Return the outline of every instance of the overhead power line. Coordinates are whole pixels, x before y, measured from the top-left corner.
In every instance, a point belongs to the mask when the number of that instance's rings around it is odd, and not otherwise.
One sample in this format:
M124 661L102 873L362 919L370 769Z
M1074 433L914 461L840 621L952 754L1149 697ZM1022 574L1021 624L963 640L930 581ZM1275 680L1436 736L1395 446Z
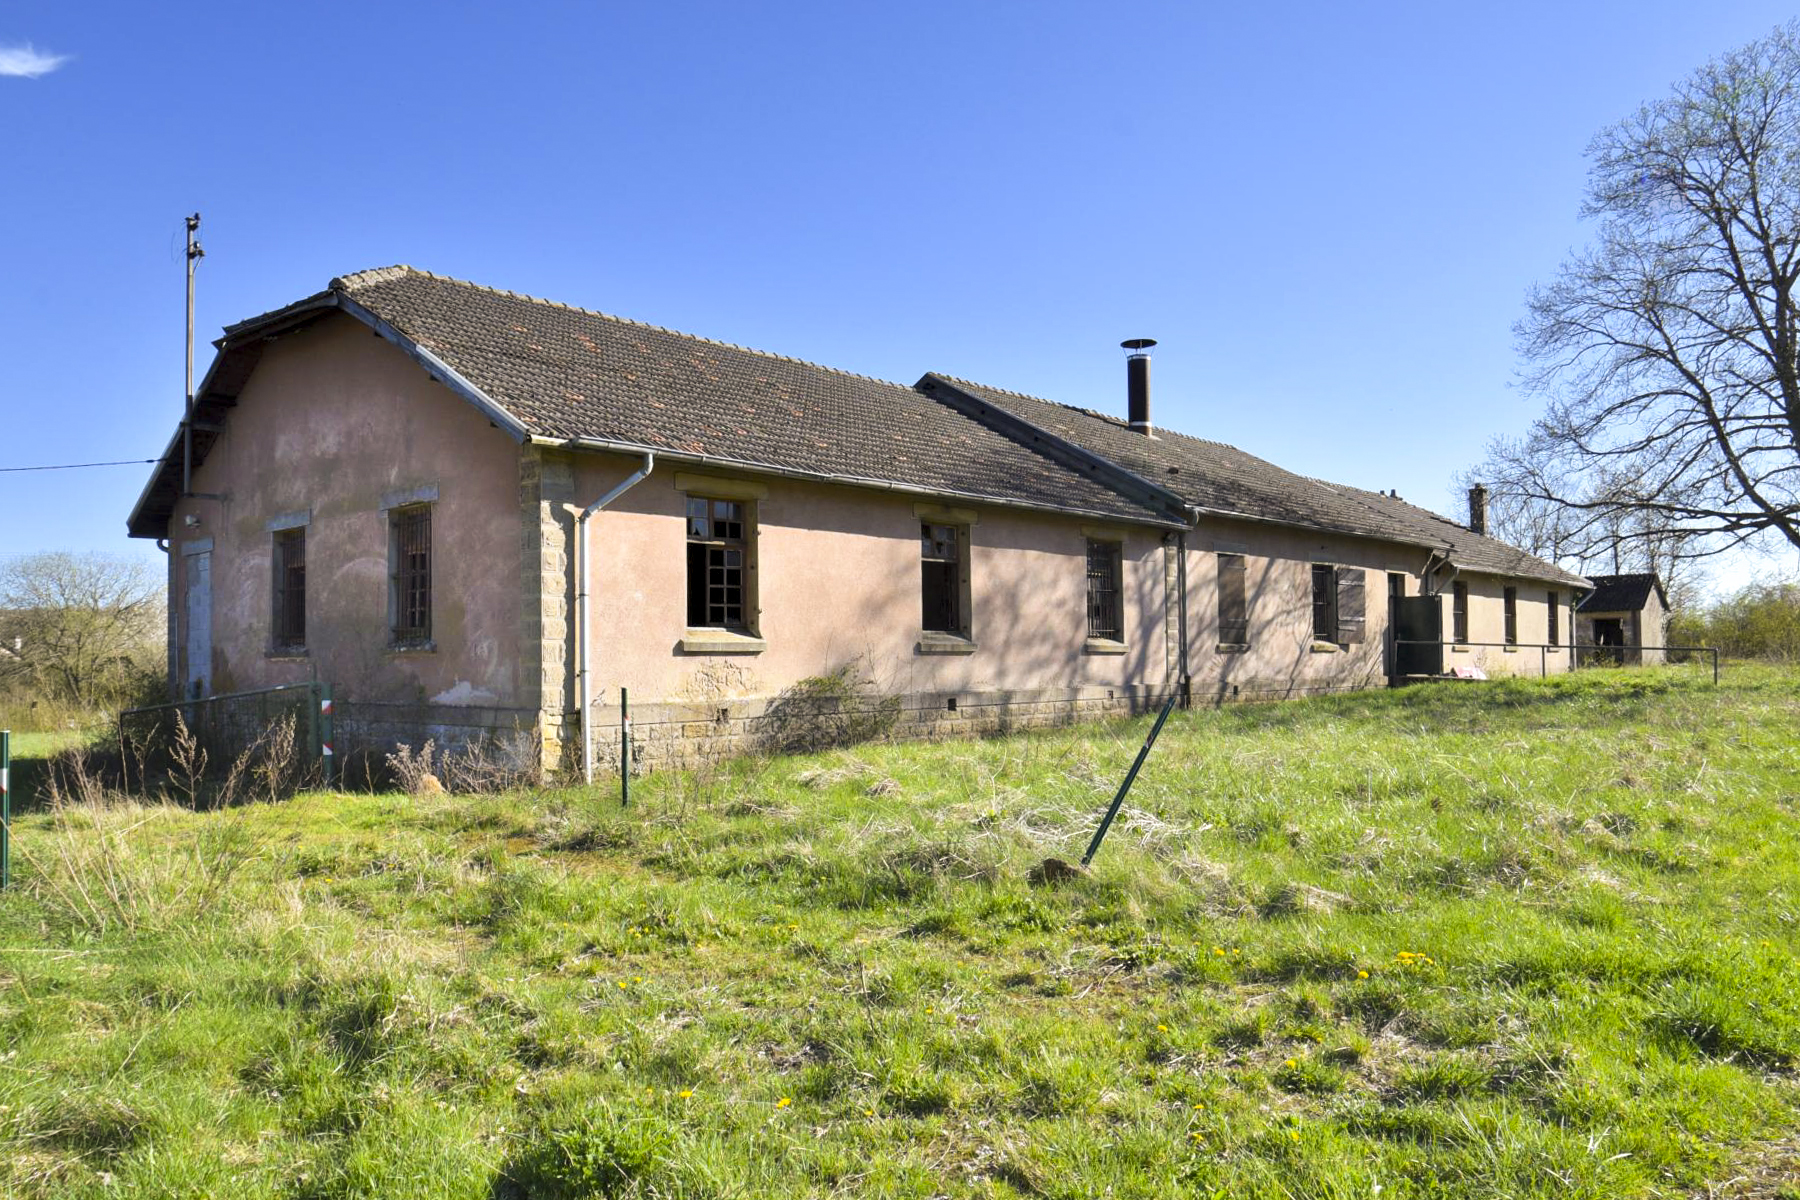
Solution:
M0 473L64 470L125 465L154 465L164 460L158 459L146 460L122 460L103 462L5 467L0 467Z

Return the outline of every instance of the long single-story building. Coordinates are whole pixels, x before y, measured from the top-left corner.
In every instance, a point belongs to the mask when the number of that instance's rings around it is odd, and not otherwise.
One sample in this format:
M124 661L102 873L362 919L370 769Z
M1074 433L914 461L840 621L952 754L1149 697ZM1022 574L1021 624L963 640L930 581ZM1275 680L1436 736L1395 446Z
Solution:
M629 689L641 753L674 756L685 743L741 745L784 691L852 662L900 705L899 732L926 735L1048 724L1091 713L1140 710L1175 690L1205 702L1329 693L1478 664L1490 674L1567 670L1573 603L1588 581L1484 535L1480 508L1462 525L1384 494L1298 476L1234 448L1155 427L1150 414L1149 343L1128 343L1128 406L1123 419L929 372L911 387L397 266L335 278L323 292L227 328L196 396L189 456L179 427L128 520L132 536L160 539L168 550L170 691L183 698L322 679L336 689L342 739L370 748L513 729L541 736L548 764L570 764L585 714L604 755L616 741L621 691Z

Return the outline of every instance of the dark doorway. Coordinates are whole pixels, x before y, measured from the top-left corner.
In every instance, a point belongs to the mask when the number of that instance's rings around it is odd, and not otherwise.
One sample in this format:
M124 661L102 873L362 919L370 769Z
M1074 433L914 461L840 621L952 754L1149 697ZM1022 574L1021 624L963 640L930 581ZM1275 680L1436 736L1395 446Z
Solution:
M1623 618L1598 618L1593 620L1593 629L1595 646L1594 661L1599 664L1620 665L1625 661L1624 648L1626 644Z
M1389 597L1394 617L1393 626L1395 633L1395 676L1435 676L1443 673L1442 622L1442 602L1437 596L1413 597Z

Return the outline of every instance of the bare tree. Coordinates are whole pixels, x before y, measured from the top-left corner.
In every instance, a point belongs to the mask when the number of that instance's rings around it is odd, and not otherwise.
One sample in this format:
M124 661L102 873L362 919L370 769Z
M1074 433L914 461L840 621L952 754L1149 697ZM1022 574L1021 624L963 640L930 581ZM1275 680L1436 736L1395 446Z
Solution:
M1525 442L1492 442L1481 465L1456 473L1455 486L1465 491L1479 482L1488 488L1487 522L1489 534L1533 554L1585 574L1654 573L1660 576L1673 608L1685 610L1698 603L1706 582L1703 537L1669 520L1661 510L1641 504L1633 481L1613 479L1601 468L1588 479L1554 478L1555 495L1578 497L1592 506L1565 504L1536 486L1548 481L1545 465L1535 458Z
M1554 283L1536 290L1516 331L1531 368L1525 381L1549 403L1524 440L1491 448L1508 486L1526 503L1560 508L1559 545L1575 556L1620 543L1656 544L1661 556L1682 559L1712 554L1769 534L1800 547L1800 295L1800 22L1704 66L1666 97L1601 133L1589 147L1590 177L1584 214L1600 219L1597 242L1565 265Z
M45 696L88 708L116 700L139 684L147 672L154 674L164 636L164 581L148 562L136 558L96 553L50 552L19 557L0 564L0 641L8 653L0 659L0 674L15 684L23 683Z

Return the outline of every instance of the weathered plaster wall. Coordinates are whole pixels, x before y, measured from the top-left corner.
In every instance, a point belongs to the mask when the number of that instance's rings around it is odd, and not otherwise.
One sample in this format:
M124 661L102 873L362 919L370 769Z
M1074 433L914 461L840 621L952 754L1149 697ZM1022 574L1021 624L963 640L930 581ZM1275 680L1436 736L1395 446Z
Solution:
M1163 530L954 502L975 512L970 551L973 654L921 653L920 497L718 471L713 476L765 485L767 497L753 501L756 541L753 562L760 613L756 631L767 646L757 654L688 653L681 648L686 626L685 492L676 487L676 474L700 471L666 463L591 522L593 581L591 669L607 700L596 717L616 721L618 688L629 687L634 704L753 701L862 657L884 691L908 695L983 696L1051 690L1104 695L1134 685L1163 689L1169 681L1165 628ZM1087 647L1085 531L1096 527L1123 540L1125 654L1090 654ZM635 460L593 454L576 462L575 503L586 504L639 465Z
M1316 694L1385 685L1389 668L1389 574L1403 574L1406 596L1419 596L1426 549L1248 522L1210 519L1189 536L1189 613L1193 693L1196 699L1249 700ZM1315 563L1365 570L1365 641L1344 646L1316 642L1312 631L1312 567ZM1219 553L1245 556L1249 643L1245 650L1220 650L1217 582ZM1550 674L1569 669L1566 650L1541 657L1535 648L1511 653L1497 648L1445 654L1446 670L1466 662L1480 665L1490 674L1538 674L1545 659ZM1503 590L1508 581L1464 574L1456 577L1470 584L1470 641L1503 641ZM1546 639L1549 586L1518 580L1518 642L1534 646ZM1569 592L1563 590L1561 635L1566 644L1570 634ZM1451 594L1447 584L1443 595L1445 639L1451 635Z
M209 457L195 472L194 489L226 498L182 500L171 521L172 597L176 679L187 677L186 542L212 539L212 692L217 693L315 679L331 682L344 701L420 703L488 710L524 705L530 698L521 676L519 449L473 408L430 379L418 365L349 317L334 316L270 343ZM432 516L434 651L395 651L389 647L389 535L383 495L432 486L437 489ZM272 517L307 511L307 654L303 657L271 656Z

